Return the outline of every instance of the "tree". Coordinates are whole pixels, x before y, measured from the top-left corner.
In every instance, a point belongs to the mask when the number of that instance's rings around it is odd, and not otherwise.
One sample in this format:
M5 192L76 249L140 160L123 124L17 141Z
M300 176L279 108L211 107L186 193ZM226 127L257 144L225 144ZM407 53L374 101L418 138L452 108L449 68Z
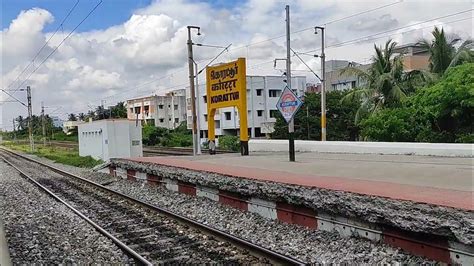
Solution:
M350 91L332 91L327 93L326 97L327 103L327 124L328 140L356 140L358 135L358 128L354 122L354 117L358 106L358 102L345 102L341 104L340 102ZM320 119L321 115L320 94L313 93L309 93L305 95L303 107L295 114L295 138L307 140L321 140L321 127ZM275 130L270 136L275 139L283 139L288 138L288 127L286 122L278 112L274 128Z
M86 115L85 114L81 112L81 113L78 114L78 119L81 121L85 121L86 119Z
M100 105L96 107L95 115L96 113L96 119L100 120L101 119L106 119L110 117L110 111L106 109L101 105Z
M75 114L74 113L70 113L72 114L69 114L68 119L68 121L77 121L77 118Z
M365 119L360 123L361 131L361 135L366 139L376 141L406 141L429 142L463 142L472 143L474 139L474 63L470 63L448 69L441 80L434 85L419 89L414 95L410 96L402 107L390 109L388 108L376 113Z
M343 72L347 72L355 74L364 82L363 86L353 90L345 96L341 102L359 102L359 107L354 118L358 122L363 118L385 107L395 107L399 105L402 100L406 98L406 89L404 89L406 82L413 76L403 72L403 67L401 55L394 56L394 49L398 43L388 40L383 48L374 45L375 50L375 54L372 59L372 66L366 71L353 67L346 67Z
M97 119L94 111L90 110L89 110L86 116L86 120L90 119L95 120Z
M111 107L110 111L112 118L127 118L127 110L124 102L118 102L115 106Z
M440 75L444 74L447 69L466 62L473 62L472 40L468 40L463 43L457 50L454 45L461 40L458 38L448 38L445 33L443 28L439 29L438 27L435 27L432 33L433 37L434 37L432 41L426 40L420 40L418 43L423 47L429 51L430 55L430 71Z

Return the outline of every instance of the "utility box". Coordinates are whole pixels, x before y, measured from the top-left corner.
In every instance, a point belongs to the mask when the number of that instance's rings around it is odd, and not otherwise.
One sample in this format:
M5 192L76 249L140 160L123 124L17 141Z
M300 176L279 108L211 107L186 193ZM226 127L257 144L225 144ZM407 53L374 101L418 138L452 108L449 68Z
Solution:
M104 161L108 161L112 158L120 158L139 157L143 156L142 139L142 124L135 121L124 119L107 119L105 120L100 120L84 123L78 125L79 155L82 156L90 156L96 159L101 159Z

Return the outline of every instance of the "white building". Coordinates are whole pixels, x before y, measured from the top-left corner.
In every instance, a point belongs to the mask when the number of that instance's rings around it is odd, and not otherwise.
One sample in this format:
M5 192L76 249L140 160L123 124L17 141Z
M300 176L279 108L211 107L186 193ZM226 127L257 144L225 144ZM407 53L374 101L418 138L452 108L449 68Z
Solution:
M247 108L249 135L251 138L262 137L274 131L273 127L276 120L277 109L276 104L283 90L286 86L283 76L247 76ZM217 109L215 118L215 132L216 136L225 135L237 135L239 131L239 122L238 109L232 107ZM208 134L207 113L207 105L206 88L205 84L199 84L199 95L197 104L199 108L198 122L200 126L201 143L207 141ZM303 96L306 85L306 77L302 76L296 76L292 78L292 88L298 96ZM192 129L192 116L190 104L190 94L189 87L186 91L187 113L187 121L188 129Z
M57 116L50 116L51 119L54 127L61 127L62 129L64 121Z
M144 123L166 128L173 129L180 125L184 121L186 121L186 93L184 89L172 91L163 96L158 96L156 95L145 97L127 100L127 118L131 120L140 120Z
M83 121L64 121L63 124L62 129L63 127L63 132L69 135L73 134L76 130L79 124L83 123Z
M135 121L124 119L108 119L104 120L100 120L79 124L78 129L79 151L79 156L91 156L96 159L100 159L107 161L111 158L118 158L139 157L143 156L142 145L142 130L141 123L137 123Z

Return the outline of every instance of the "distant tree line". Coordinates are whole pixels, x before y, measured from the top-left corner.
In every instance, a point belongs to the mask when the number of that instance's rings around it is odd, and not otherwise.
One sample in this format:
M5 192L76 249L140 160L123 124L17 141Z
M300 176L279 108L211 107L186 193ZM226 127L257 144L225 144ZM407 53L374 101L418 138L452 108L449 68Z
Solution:
M87 121L91 118L93 120L97 120L113 118L127 118L127 110L124 102L118 102L117 104L108 108L105 108L101 105L97 106L95 110L90 110L86 113L82 113L82 112L77 114L71 113L68 116L68 121Z

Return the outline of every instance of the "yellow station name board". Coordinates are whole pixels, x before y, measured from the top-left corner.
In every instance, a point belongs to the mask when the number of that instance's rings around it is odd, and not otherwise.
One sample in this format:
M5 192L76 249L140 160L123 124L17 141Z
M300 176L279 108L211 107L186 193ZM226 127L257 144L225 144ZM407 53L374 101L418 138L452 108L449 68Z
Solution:
M240 135L242 154L247 156L248 152L248 140L246 90L246 65L245 58L239 58L238 60L223 64L206 68L207 109L208 111L208 128L211 153L212 153L212 146L215 140L214 116L217 109L227 107L237 107L239 112L240 122Z

